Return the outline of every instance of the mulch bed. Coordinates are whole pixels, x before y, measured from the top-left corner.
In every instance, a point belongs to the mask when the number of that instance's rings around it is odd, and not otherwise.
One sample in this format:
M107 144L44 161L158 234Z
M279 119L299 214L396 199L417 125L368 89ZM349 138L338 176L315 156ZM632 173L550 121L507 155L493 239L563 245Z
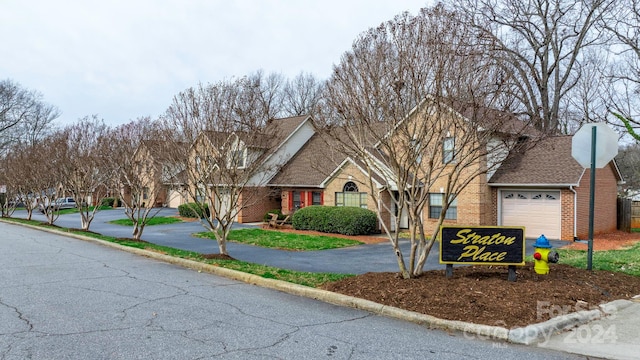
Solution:
M369 273L326 284L322 287L327 290L373 301L378 303L434 316L443 319L463 321L511 328L542 322L556 316L580 310L592 309L603 303L619 299L628 299L640 293L640 278L624 274L601 271L590 271L552 263L549 275L539 275L534 272L532 263L517 269L517 282L507 282L508 268L499 266L482 266L454 267L454 277L447 279L444 270L430 271L415 279L401 279L397 273Z

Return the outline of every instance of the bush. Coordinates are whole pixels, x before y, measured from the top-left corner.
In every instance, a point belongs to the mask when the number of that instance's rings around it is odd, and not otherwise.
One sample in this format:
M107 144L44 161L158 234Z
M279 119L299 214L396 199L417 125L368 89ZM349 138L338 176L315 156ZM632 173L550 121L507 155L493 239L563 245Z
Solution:
M264 215L263 220L264 222L268 222L271 218L270 213L273 213L278 215L278 220L283 220L286 216L283 214L282 213L280 209L274 209L269 211Z
M108 197L103 199L102 200L100 206L107 207L114 207L114 203L116 203L116 198L112 197Z
M190 218L202 218L206 215L207 217L211 215L210 214L207 204L204 204L204 209L206 214L202 213L201 205L197 203L187 203L178 206L178 211L180 216Z
M377 218L376 213L370 210L354 207L309 206L298 210L294 213L292 219L293 229L319 231L329 233L335 233L353 236L354 235L364 235L377 232Z

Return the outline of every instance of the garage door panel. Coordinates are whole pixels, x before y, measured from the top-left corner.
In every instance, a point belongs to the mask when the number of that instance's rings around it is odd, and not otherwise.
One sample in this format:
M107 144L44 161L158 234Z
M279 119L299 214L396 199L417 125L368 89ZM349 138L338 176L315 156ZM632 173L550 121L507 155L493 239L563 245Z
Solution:
M543 234L547 237L553 239L560 239L561 213L560 191L508 191L502 190L502 218L501 224L505 226L524 226L526 237L537 237Z

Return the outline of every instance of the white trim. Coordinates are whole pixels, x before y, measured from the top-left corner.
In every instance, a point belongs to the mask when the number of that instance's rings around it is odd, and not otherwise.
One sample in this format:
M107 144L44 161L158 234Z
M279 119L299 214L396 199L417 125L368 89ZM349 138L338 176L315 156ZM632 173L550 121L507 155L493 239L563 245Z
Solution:
M364 169L353 160L349 157L348 157L340 163L333 172L326 177L319 185L322 188L326 188L328 182L332 181L336 176L336 174L340 172L347 163L351 163L361 172L368 177L368 172ZM371 180L375 183L378 188L384 187L380 183L372 178Z
M515 189L518 187L524 190L530 191L531 190L539 190L539 188L554 189L558 189L565 188L573 186L579 186L579 183L573 184L556 184L534 183L530 184L524 183L490 183L489 186L492 187L507 187Z
M574 206L573 223L573 233L572 235L574 239L577 237L577 209L578 211L577 202L577 193L573 187L570 187L569 190L573 192L573 202Z
M273 151L264 159L263 163L265 163L278 152L279 149L283 147L285 143L287 143L289 139L293 137L294 135L311 117L310 115L306 115L308 116L302 121L300 123L293 131L291 131L289 135L281 142L277 148ZM273 121L278 121L281 119L276 119ZM306 142L305 140L305 145L308 140L308 138ZM286 119L288 118L284 118L282 119ZM314 133L315 135L315 130Z

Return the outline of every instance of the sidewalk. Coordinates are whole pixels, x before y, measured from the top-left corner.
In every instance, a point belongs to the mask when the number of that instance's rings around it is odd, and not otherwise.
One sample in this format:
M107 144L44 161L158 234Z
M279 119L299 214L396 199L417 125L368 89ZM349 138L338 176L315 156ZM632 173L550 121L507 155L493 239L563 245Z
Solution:
M594 357L600 357L610 359L640 359L640 298L637 298L625 308L606 317L577 326L569 331L556 334L547 339L540 341L537 345L541 347Z

